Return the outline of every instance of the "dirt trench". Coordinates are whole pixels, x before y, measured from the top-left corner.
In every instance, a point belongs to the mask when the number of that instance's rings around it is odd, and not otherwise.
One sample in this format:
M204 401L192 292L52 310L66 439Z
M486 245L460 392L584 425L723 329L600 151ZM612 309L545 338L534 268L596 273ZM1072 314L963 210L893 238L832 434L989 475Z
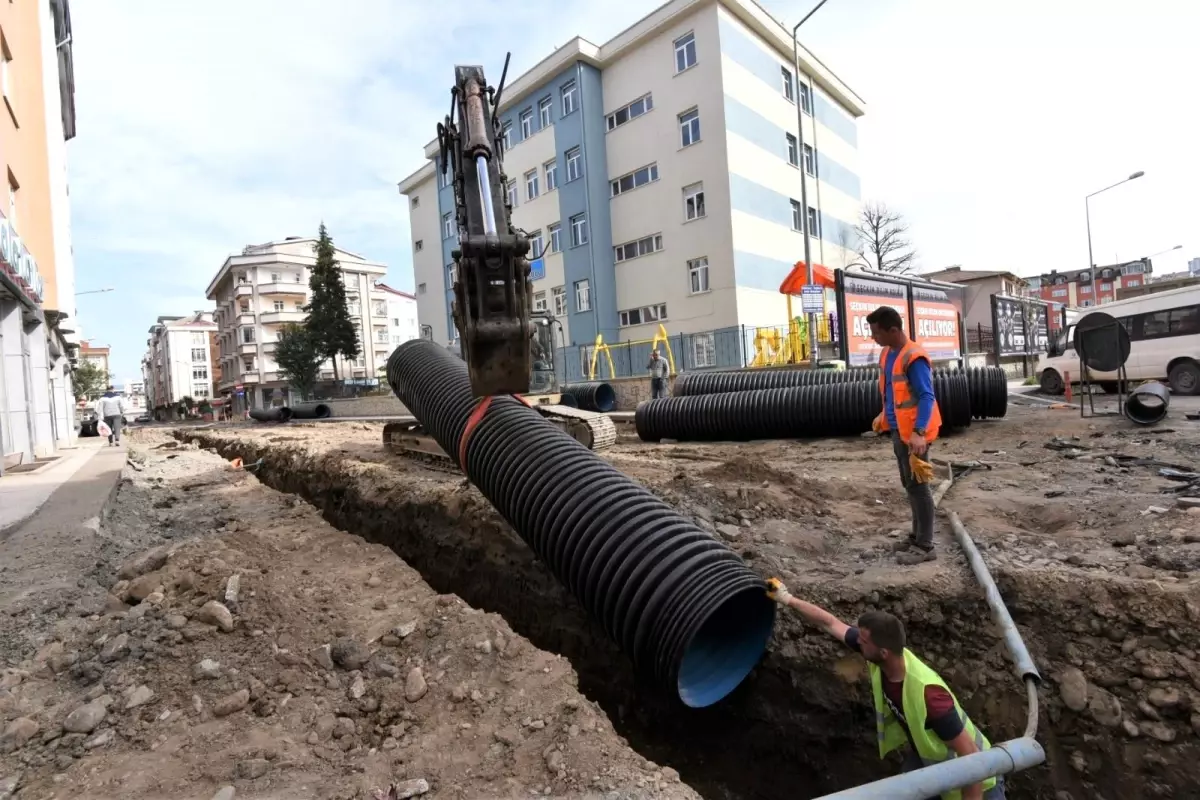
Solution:
M417 465L398 471L383 458L363 460L352 450L306 448L304 441L210 430L178 432L178 436L249 464L261 459L256 475L269 486L307 498L335 526L391 548L438 591L456 593L474 607L497 613L537 647L566 656L579 674L581 690L604 709L621 735L643 756L678 770L684 781L709 798L748 799L780 796L812 797L887 776L897 765L877 758L864 663L788 615L780 619L770 654L744 685L718 707L697 711L670 704L659 690L638 680L626 659L467 480ZM1195 588L1116 578L1103 581L1058 570L1001 569L995 575L1045 679L1039 735L1050 763L1009 780L1009 798L1055 798L1185 797L1200 780L1200 655L1185 645L1200 641L1200 607ZM865 587L834 580L805 586L805 594L848 620L870 607L892 610L907 621L910 639L955 689L962 704L995 743L1019 736L1025 724L1025 699L981 595L964 567L948 575Z

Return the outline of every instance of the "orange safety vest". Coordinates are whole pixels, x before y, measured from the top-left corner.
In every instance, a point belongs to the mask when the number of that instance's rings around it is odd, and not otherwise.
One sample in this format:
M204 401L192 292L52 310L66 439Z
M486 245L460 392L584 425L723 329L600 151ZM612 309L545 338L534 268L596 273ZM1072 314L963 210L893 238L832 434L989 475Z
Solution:
M923 358L932 369L932 363L928 355L921 346L910 339L895 358L891 380L893 395L894 410L901 438L906 441L910 438L916 425L918 414L918 398L911 394L908 383L907 370L914 360ZM935 398L932 414L926 429L925 437L928 442L933 442L937 437L941 422L940 412ZM885 373L889 349L884 347L880 354L880 370L879 387L882 399L886 403L886 377ZM881 415L884 430L889 430L886 409Z

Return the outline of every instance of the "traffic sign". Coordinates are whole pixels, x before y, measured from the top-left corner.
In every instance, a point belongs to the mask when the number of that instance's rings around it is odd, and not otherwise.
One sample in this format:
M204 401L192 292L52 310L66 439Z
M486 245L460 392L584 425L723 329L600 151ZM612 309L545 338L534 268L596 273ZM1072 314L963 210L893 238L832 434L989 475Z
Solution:
M803 285L801 293L803 313L824 313L824 288L819 285L813 285Z

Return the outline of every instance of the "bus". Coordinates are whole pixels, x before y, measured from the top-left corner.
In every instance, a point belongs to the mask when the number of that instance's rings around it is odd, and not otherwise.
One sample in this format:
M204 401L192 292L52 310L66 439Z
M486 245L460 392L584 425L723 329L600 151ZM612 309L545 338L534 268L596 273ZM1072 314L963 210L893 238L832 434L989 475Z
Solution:
M1049 352L1038 360L1037 374L1042 391L1051 394L1063 394L1068 374L1073 384L1079 382L1080 362L1073 346L1076 323L1098 310L1117 319L1129 334L1132 349L1125 366L1130 381L1165 380L1175 395L1200 395L1200 286L1191 286L1113 302L1078 310L1079 314L1050 344ZM1109 392L1116 390L1117 373L1091 371L1090 379Z

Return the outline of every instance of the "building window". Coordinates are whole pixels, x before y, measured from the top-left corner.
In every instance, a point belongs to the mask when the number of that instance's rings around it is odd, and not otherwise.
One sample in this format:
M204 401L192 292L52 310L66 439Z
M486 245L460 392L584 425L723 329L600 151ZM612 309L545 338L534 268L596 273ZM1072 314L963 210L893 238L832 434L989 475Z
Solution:
M550 253L557 253L561 251L561 227L559 223L552 223L547 229L549 234L550 244Z
M534 311L543 312L547 310L547 297L545 291L541 291L534 294L534 306L533 304Z
M208 338L205 333L196 332L192 334L191 340L194 347L202 347L208 344Z
M681 140L681 147L686 147L700 141L700 125L698 109L693 109L678 115Z
M552 122L552 98L546 97L539 102L539 116L540 126L543 130L551 126Z
M447 166L446 170L439 171L439 188L446 188L453 183L453 171Z
M567 304L565 291L565 287L560 286L552 288L553 308L553 312L556 317L562 317L567 315Z
M691 337L693 368L703 368L716 366L715 347L715 337L713 332L694 334Z
M792 229L799 232L803 232L802 208L799 202L794 200L790 200L792 221Z
M285 303L282 301L274 301L273 308L275 312L283 312L285 309Z
M610 131L642 115L653 109L652 95L648 94L606 116L607 128Z
M562 111L564 117L576 111L577 101L577 89L576 82L572 80L563 85L561 89Z
M540 259L544 254L544 242L541 230L534 232L529 238L530 248L529 259Z
M419 208L420 200L419 196L415 196L411 198L411 209L415 209Z
M206 380L208 377L208 373L207 366L203 368L195 368L192 372L193 380Z
M625 327L643 324L667 321L667 305L663 303L645 307L619 311L619 323L621 327Z
M509 207L516 208L518 205L518 198L516 181L514 180L508 182L506 188L507 200Z
M807 174L814 177L816 176L815 161L815 154L812 147L806 144L803 146L804 158L804 167Z
M708 257L701 257L694 259L688 260L687 265L689 280L690 294L698 294L710 291L709 272Z
M206 362L208 358L208 351L201 348L193 348L191 351L191 358L192 362Z
M1060 289L1053 289L1051 293L1052 297L1068 297L1068 290L1064 288Z
M787 160L790 165L798 166L798 147L797 138L793 135L787 132L786 137Z
M585 312L590 311L590 288L589 281L585 279L580 281L575 282L575 303L577 312Z
M1100 288L1101 291L1112 291L1112 283L1101 283Z
M1128 288L1138 288L1141 284L1140 280L1133 279L1124 281L1124 286ZM1063 292L1064 296L1066 294L1065 289Z
M6 39L0 34L0 87L2 87L3 97L9 103L9 107L15 112L15 106L13 101L12 88L12 78L10 77L12 56Z
M571 182L580 178L582 173L582 167L581 150L578 146L565 152L566 166L566 178L567 182Z
M661 234L655 234L634 241L619 245L614 247L614 262L619 263L660 251L664 248Z
M427 283L420 283L417 288L418 292L418 295L423 295L427 293Z
M506 152L512 148L512 123L503 123L501 130L502 149Z
M249 313L249 306L248 302L241 302L239 305L239 309L240 313Z
M658 180L658 169L656 163L641 168L619 178L611 181L611 193L613 197Z
M250 326L243 326L241 329L241 340L243 344L250 344L255 343L256 339L255 334L255 329Z
M454 234L454 222L452 212L447 212L442 216L443 228L443 238L448 239L452 238Z
M532 200L539 196L539 178L538 171L535 169L525 174L525 179L527 199Z
M254 363L252 359L245 359L243 362L243 372L252 372L254 369Z
M807 210L808 235L818 238L821 238L821 230L820 221L817 210L810 205Z
M414 252L421 252L423 249L423 240L416 240L414 243Z
M800 99L803 112L811 116L812 112L811 90L807 84L800 82L798 85Z
M448 273L448 284L452 287L457 281L457 264L450 264L447 269Z
M683 191L685 208L685 220L688 221L702 218L706 215L705 208L705 202L703 182L684 187Z
M588 243L588 229L586 215L580 214L570 218L570 224L572 247L577 247Z
M794 102L794 82L793 75L790 70L786 67L781 66L782 88L782 92L785 98L790 102Z
M557 168L556 161L551 161L544 164L546 191L549 192L555 190L557 186Z
M304 304L300 301L294 301L294 311L301 312L304 310Z
M690 32L674 41L675 63L676 73L679 73L693 66L697 63L697 56L695 38L694 33Z
M532 109L527 109L520 114L520 124L522 140L528 139L533 134L533 114Z

